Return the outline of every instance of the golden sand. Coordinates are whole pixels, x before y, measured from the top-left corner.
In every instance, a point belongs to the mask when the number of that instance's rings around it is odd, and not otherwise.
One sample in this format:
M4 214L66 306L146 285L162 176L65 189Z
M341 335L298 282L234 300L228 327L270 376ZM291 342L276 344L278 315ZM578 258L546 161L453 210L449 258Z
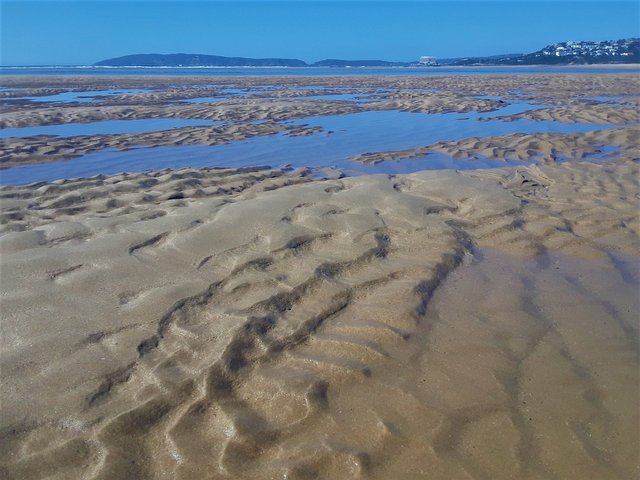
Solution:
M594 478L632 478L637 465L638 378L637 259L638 243L638 167L633 161L607 165L581 164L468 173L436 172L309 182L303 174L192 170L102 178L2 189L5 229L1 242L3 312L2 333L3 416L1 457L8 478L341 478Z
M10 479L391 479L632 479L640 473L638 343L640 220L639 168L631 136L620 136L624 155L602 164L579 162L464 172L449 171L312 180L309 171L188 169L60 181L0 189L0 254L2 414L0 421L0 477ZM496 152L509 139L491 138ZM459 77L459 87L472 89L472 81ZM562 92L563 76L554 85ZM476 151L483 146L458 145Z

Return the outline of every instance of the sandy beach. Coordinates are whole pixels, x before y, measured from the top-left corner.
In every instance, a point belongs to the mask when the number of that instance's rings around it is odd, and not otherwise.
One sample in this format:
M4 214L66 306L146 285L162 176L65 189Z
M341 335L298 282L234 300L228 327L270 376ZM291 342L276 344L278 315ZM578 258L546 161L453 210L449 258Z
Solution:
M56 94L67 89L158 88L153 92L110 97L98 105L42 104L20 100L2 105L2 128L141 118L193 118L223 121L222 126L177 128L172 131L63 138L15 137L2 142L2 168L59 161L80 162L83 154L104 148L230 143L258 136L319 134L317 127L286 123L291 119L389 110L426 113L496 113L502 102L537 99L543 107L499 119L601 124L591 132L493 135L426 144L416 137L414 148L363 153L353 160L380 165L437 154L472 162L482 159L527 161L518 166L476 170L425 170L412 173L321 177L307 168L183 168L50 181L0 187L1 357L0 477L11 479L511 479L633 479L640 473L639 406L640 218L638 111L631 98L640 95L637 74L416 77L269 77L273 91L202 104L174 104L173 100L220 94L226 82L237 88L266 86L265 78L215 79L172 77L4 77L2 83L33 95ZM352 95L372 95L368 103L303 99L343 88ZM628 95L615 103L590 97ZM13 91L1 91L3 100L19 96Z

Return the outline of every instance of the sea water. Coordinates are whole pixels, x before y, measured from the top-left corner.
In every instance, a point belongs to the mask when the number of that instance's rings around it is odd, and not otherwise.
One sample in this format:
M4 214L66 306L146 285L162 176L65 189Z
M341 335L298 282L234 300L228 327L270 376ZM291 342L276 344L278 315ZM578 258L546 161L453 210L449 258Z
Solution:
M321 132L306 136L290 136L282 133L274 135L253 137L249 139L216 146L192 145L135 148L125 151L107 149L91 153L72 160L16 167L0 171L0 184L22 184L66 178L74 178L123 172L136 172L168 168L201 167L224 167L231 168L261 165L307 167L320 171L327 168L336 168L349 175L372 173L405 173L428 169L466 169L499 167L524 164L518 161L506 162L489 159L474 160L454 159L441 154L432 153L420 158L383 162L376 165L365 165L349 160L352 156L365 153L416 148L443 141L517 133L538 133L543 132L578 133L609 128L613 126L522 119L510 122L504 122L496 118L542 107L525 103L513 103L490 113L444 113L436 114L389 111L370 111L350 114L309 117L283 123L298 126L302 125L321 127Z

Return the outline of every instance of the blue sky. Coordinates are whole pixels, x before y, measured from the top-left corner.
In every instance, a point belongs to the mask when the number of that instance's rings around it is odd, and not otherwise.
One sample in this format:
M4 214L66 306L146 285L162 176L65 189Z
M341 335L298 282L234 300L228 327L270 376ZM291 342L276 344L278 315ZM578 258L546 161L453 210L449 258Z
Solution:
M310 62L328 58L412 61L423 55L442 57L473 56L535 51L550 43L569 40L603 40L639 36L639 2L591 1L436 1L393 2L377 1L297 1L293 2L259 1L123 1L12 1L0 0L1 32L0 65L57 65L90 64L103 59L137 53L197 53L230 56L298 58Z

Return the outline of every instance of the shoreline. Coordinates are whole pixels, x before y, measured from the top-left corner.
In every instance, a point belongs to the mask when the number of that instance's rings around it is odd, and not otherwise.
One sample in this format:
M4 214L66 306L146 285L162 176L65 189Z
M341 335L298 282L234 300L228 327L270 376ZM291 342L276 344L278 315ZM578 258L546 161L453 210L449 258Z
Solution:
M636 63L603 63L601 64L577 64L555 65L540 64L522 65L463 65L411 66L349 66L337 67L303 66L298 67L292 66L191 66L154 66L134 65L120 66L76 65L46 65L4 66L0 65L0 69L74 68L109 69L129 69L133 68L140 69L212 69L294 69L352 69L356 68L361 69L420 69L427 70L443 68L475 69L484 68L543 68L547 67L552 68L623 68L640 69L640 64Z

